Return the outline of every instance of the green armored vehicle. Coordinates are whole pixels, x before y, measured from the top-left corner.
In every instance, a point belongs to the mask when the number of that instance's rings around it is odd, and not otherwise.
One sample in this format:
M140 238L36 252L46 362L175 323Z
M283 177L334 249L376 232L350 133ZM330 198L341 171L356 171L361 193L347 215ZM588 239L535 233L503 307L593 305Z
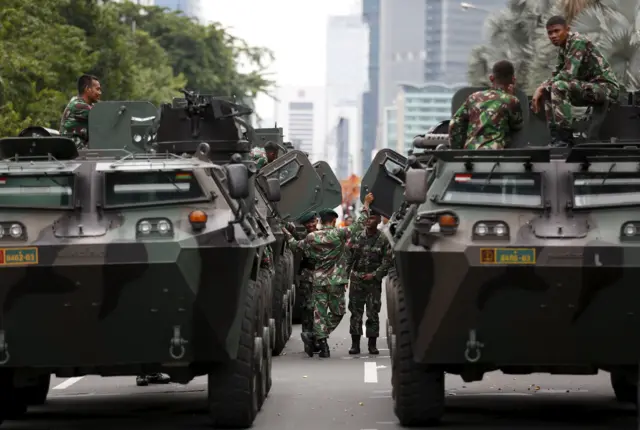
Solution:
M299 167L297 175L281 188L279 181L256 173L255 165L249 158L250 143L241 138L233 104L213 100L190 102L186 108L163 105L160 111L147 102L101 102L90 112L90 149L77 151L73 142L38 127L24 133L22 137L0 139L0 227L0 286L2 310L0 321L0 420L21 416L30 405L45 403L51 374L63 377L89 375L114 376L161 372L169 375L173 382L185 384L200 375L208 375L208 408L214 426L225 428L248 428L252 424L271 387L271 360L275 329L272 313L271 273L259 265L266 246L276 241L268 223L255 206L256 181L262 182L259 193L270 202L293 202L287 209L294 217L307 211L297 195L322 184L305 156L299 152L288 153L271 166L271 172L279 172L294 163Z
M400 154L388 153L406 169L394 180L386 159L372 163L369 179L362 186L386 188L386 199L378 192L372 208L388 214L404 211L393 233L395 270L387 279L388 338L391 358L394 410L402 425L408 427L433 425L444 415L445 394L444 373L457 374L466 382L480 381L485 373L497 370L507 374L596 374L599 370L610 371L613 388L618 401L637 403L639 349L632 340L640 334L639 310L636 273L640 271L640 223L637 216L640 203L640 139L637 123L638 106L633 100L606 107L604 114L598 106L584 125L588 132L581 143L569 149L550 148L539 117L529 114L524 131L529 146L495 151L429 150L415 156L415 163L431 162L432 169L406 167L410 162ZM404 202L395 197L404 193Z

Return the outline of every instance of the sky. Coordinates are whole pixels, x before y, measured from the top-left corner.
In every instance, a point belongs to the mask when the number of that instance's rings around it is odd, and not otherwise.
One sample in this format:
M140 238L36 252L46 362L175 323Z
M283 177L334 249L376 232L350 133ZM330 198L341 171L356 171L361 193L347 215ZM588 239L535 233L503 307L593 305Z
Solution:
M325 85L326 32L327 20L329 16L360 12L360 2L356 0L321 0L317 1L285 0L235 0L231 1L213 0L204 0L203 5L205 17L208 21L217 21L227 28L230 34L245 40L251 45L267 47L273 51L276 58L270 70L278 85L310 86ZM268 96L258 97L256 111L262 117L273 117L273 102Z

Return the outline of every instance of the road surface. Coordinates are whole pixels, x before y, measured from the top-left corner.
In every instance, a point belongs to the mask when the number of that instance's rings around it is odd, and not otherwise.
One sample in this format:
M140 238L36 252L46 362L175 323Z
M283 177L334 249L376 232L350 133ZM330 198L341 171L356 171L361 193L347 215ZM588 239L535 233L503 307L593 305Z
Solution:
M388 350L382 348L379 356L349 356L347 352L350 344L347 315L332 337L332 355L330 359L308 358L302 351L298 325L283 355L273 360L273 388L254 425L255 430L324 430L331 428L346 430L393 430L401 429L393 412L390 382L390 363ZM589 377L536 375L514 377L495 372L485 376L485 381L468 384L453 376L447 377L447 411L444 423L447 429L539 429L545 427L569 429L637 429L635 410L632 406L622 406L614 400L607 373ZM171 430L206 429L208 420L205 414L206 380L200 377L184 387L176 384L136 387L134 377L104 378L89 376L81 378L53 379L48 404L31 410L21 421L6 421L1 429L96 430L117 428L143 430ZM379 347L386 348L384 338Z

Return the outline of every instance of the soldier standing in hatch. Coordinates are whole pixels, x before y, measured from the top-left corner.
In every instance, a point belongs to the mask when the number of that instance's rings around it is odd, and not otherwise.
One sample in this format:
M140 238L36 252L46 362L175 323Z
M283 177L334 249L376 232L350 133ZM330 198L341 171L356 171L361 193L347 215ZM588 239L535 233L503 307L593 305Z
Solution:
M470 95L454 115L450 122L449 131L450 144L452 149L501 149L506 146L511 135L523 127L523 112L518 98L514 96L515 74L513 64L505 60L494 64L490 78L492 85L491 89L476 92Z
M327 340L331 332L337 327L345 313L345 291L348 281L348 277L345 256L346 243L353 235L363 228L369 213L369 206L373 199L373 194L368 194L365 198L365 202L362 213L350 227L336 228L335 223L338 217L333 211L326 211L320 216L323 223L321 230L308 234L304 240L296 240L286 229L282 229L287 236L287 242L293 251L300 249L315 262L315 269L313 275L313 292L314 316L313 337L305 339L305 351L309 356L313 356L316 341L320 348L319 356L323 358L331 357Z
M89 113L95 103L99 101L101 97L101 84L95 76L85 74L80 77L77 83L78 94L70 99L63 113L60 125L60 135L71 138L75 142L78 149L86 148L88 144L89 117Z
M256 163L258 170L262 169L265 165L270 163L278 158L278 154L279 148L277 144L271 141L269 141L265 144L264 149L258 148L253 148L252 153L251 152L254 162Z
M571 144L573 139L571 102L600 104L608 100L615 101L620 97L620 85L610 65L595 44L587 37L575 32L571 32L566 20L560 16L553 16L545 23L548 36L553 45L559 47L557 65L552 77L541 84L534 93L532 100L532 110L537 113L541 107L541 102L545 96L544 108L552 140L551 145Z
M371 212L365 223L365 230L354 235L349 242L349 252L348 266L350 270L349 303L348 307L351 314L350 323L350 332L352 339L352 344L349 354L360 354L360 340L363 333L363 315L366 305L366 336L368 340L368 349L370 354L380 354L376 344L380 328L379 315L381 308L382 280L387 274L393 261L392 250L387 238L377 227L381 222L381 216Z
M303 342L308 338L312 336L313 330L313 310L312 291L314 264L313 259L304 254L300 266L299 288L297 292L297 296L301 304L301 309L302 331L301 335ZM317 224L318 220L316 212L314 212L301 216L298 221L305 227L305 235L297 233L293 223L287 223L285 226L296 240L303 240L307 234L311 233L317 230Z

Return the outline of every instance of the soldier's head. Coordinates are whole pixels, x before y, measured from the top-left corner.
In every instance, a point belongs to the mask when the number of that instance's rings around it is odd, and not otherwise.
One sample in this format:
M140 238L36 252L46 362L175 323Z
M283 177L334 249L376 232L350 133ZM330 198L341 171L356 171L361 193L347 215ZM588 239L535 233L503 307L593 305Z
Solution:
M334 211L330 209L326 209L320 212L320 220L322 225L325 226L329 226L334 227L338 218L338 214Z
M552 44L556 46L563 46L567 39L570 29L568 24L565 18L561 16L556 15L549 18L546 23L546 28L547 34Z
M312 232L317 230L317 220L318 222L317 214L314 212L303 215L303 216L300 217L299 221L305 228L308 233Z
M494 86L506 88L515 85L515 70L513 65L510 61L502 60L497 62L493 65L492 72L490 79Z
M372 211L369 216L365 222L365 226L367 230L376 230L381 221L381 216L377 213Z
M269 141L265 144L264 148L266 157L268 161L269 162L273 162L278 156L278 152L279 148L277 144L271 141Z
M97 77L88 74L84 74L78 79L77 84L78 93L83 99L89 103L94 103L100 100L101 96L101 86L99 81Z
M347 216L345 217L344 218L344 224L345 226L349 226L352 225L353 221L352 217L351 216Z

